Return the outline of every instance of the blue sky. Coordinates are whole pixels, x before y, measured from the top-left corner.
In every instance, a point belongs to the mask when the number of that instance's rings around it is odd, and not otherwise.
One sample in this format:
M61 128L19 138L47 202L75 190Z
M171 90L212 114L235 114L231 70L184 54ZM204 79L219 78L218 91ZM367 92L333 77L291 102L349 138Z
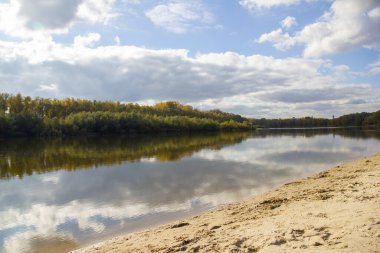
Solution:
M203 109L216 108L253 117L331 116L360 111L374 111L380 109L380 0L227 0L195 0L191 1L179 0L34 0L0 0L0 91L35 96L58 98L70 97L145 103L149 104L164 100L175 100Z

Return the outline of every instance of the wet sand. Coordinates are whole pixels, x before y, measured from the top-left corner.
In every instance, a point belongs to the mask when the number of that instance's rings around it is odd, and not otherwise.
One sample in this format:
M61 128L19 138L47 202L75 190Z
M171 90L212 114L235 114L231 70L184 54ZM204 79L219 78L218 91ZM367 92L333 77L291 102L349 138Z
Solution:
M378 154L338 166L315 175L301 180L289 183L271 191L240 203L225 205L197 216L143 231L115 238L75 251L76 253L125 252L277 252L380 252L380 152Z

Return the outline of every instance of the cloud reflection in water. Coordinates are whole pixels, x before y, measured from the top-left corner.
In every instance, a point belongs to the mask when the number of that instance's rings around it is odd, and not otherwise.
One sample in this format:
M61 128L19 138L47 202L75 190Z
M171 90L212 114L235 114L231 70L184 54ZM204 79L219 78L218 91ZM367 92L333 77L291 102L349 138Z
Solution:
M94 140L75 143L59 141L61 153L55 152L51 142L41 144L37 152L46 152L48 146L53 157L59 154L65 154L66 162L36 171L42 174L23 175L22 179L6 177L0 182L0 242L3 252L33 252L66 251L84 243L104 238L119 233L131 231L168 220L175 219L221 204L246 198L274 187L284 182L327 168L343 161L350 160L379 151L379 139L372 137L351 137L327 134L306 136L285 133L259 135L212 136L192 137L164 137L159 140L143 141L139 144L133 139L134 145L123 145L127 141L109 143L100 139L101 145ZM115 164L110 163L109 157L101 156L98 161L95 156L89 155L89 150L105 152L115 159ZM10 153L3 150L0 157L7 158L22 154L22 146L17 145L18 149ZM138 158L130 159L126 154L132 154L134 149L141 153L142 147L149 144L150 148L145 150ZM82 166L90 169L75 170L73 160ZM66 164L70 164L70 171L61 170ZM83 161L85 150L90 161ZM92 162L95 166L84 166ZM9 170L7 175L13 174L13 170ZM186 155L179 155L180 150ZM191 141L193 145L185 145Z

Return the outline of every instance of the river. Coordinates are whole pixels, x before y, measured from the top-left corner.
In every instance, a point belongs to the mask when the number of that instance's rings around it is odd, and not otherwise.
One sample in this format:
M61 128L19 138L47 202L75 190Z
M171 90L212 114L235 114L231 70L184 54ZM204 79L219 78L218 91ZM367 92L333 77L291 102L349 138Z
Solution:
M121 234L135 231L196 214L222 204L239 201L269 190L281 184L310 175L338 164L372 154L380 151L380 132L366 132L356 129L298 129L296 130L275 130L210 134L164 135L59 138L47 139L16 139L0 140L0 252L8 253L13 252L23 253L30 252L58 253L64 252Z

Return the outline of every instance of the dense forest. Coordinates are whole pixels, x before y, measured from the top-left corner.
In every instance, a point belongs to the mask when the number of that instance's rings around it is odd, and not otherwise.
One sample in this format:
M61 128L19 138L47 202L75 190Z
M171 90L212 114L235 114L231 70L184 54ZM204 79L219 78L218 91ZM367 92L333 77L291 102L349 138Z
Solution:
M28 96L4 94L0 95L0 135L5 136L49 136L72 135L101 134L122 134L156 132L176 132L234 130L250 130L252 126L249 120L238 115L217 110L209 111L202 111L195 109L190 106L171 101L159 103L153 106L146 106L130 103L74 99L69 98L61 100L56 99L32 98Z
M380 130L380 110L372 113L361 112L363 113L355 113L341 116L333 119L319 118L308 117L300 118L276 119L251 119L252 124L261 128L294 128L317 127L362 127L366 129L375 129Z
M72 135L150 133L163 132L178 132L251 130L256 127L263 128L294 128L323 127L362 127L368 129L380 129L380 111L369 113L364 112L345 115L331 119L310 117L281 119L248 119L236 114L223 112L219 110L203 111L198 110L188 105L183 105L175 101L161 102L151 106L128 103L67 98L61 100L57 99L33 98L26 96L0 93L0 136L68 136Z

